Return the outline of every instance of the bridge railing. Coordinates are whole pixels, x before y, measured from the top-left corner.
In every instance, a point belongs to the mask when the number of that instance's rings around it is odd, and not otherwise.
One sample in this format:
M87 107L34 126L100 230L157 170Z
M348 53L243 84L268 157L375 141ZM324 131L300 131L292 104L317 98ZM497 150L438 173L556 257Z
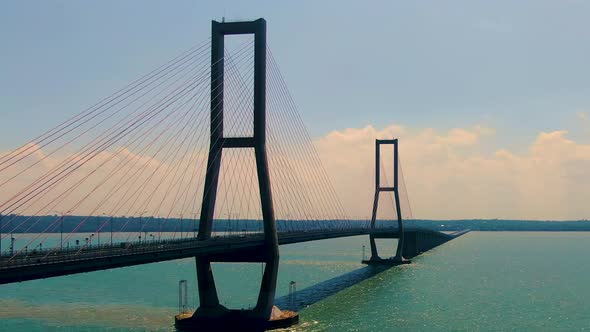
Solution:
M227 245L240 242L257 241L263 238L259 232L249 234L243 234L226 237L221 235L215 236L208 240L202 241L195 238L181 239L167 239L144 241L124 242L89 245L59 249L49 248L41 250L23 251L16 253L3 253L0 257L0 269L23 267L29 266L105 258L128 255L136 255L186 249L194 249L202 246ZM331 229L301 231L279 234L279 239L287 236L290 240L285 243L290 243L336 237L367 234L369 229L362 227L343 230ZM396 227L376 229L377 232L398 232Z
M171 250L194 248L207 242L217 242L221 244L225 242L231 242L231 238L215 236L206 241L200 241L195 238L183 239L172 239L126 242L90 245L58 249L53 248L32 250L15 253L6 252L0 255L0 269L9 267L33 265L46 264L69 261L91 259L116 256L129 255L133 255ZM245 240L252 240L260 237L260 234L252 234L250 235L241 235L235 237Z

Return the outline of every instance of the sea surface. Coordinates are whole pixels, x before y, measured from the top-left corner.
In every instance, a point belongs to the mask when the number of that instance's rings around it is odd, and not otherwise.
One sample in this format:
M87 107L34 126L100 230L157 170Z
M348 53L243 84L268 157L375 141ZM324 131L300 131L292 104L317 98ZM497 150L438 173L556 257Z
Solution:
M293 306L300 308L301 323L291 331L590 331L590 233L544 232L472 232L413 259L413 264L379 271L360 265L363 244L368 247L367 236L327 240L282 246L277 296L282 308ZM192 258L172 261L0 286L0 331L174 331L173 318L178 311L178 281L188 279L189 304L194 307L197 302L195 267ZM234 308L246 308L255 304L261 273L261 264L218 264L213 267L222 304ZM394 240L383 240L380 244L382 253L393 253ZM293 304L286 296L292 280L299 291Z

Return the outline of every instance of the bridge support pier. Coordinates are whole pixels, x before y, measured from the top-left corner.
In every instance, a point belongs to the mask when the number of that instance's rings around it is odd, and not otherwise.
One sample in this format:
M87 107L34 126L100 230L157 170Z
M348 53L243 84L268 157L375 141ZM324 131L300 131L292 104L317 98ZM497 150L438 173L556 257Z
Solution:
M371 220L371 231L375 231L377 213L380 194L382 192L394 192L396 213L398 224L398 242L395 256L390 258L384 259L379 256L376 243L375 237L372 233L369 236L371 252L371 257L367 260L363 260L362 263L370 265L398 265L411 263L412 262L404 257L404 238L405 234L402 219L398 185L398 139L391 140L376 140L376 147L375 190L374 201ZM380 181L380 153L381 145L393 145L394 152L393 156L394 166L394 183L393 187L382 187Z
M212 22L211 55L211 127L210 146L199 226L198 239L204 241L211 238L222 155L225 148L253 148L255 156L264 230L264 246L252 252L228 254L196 258L196 265L200 306L193 315L180 314L176 316L176 327L180 329L227 331L243 330L252 331L261 331L275 327L287 327L298 321L298 315L294 313L275 319L272 315L274 304L279 262L278 238L274 213L266 150L266 22L263 18L254 21L242 22ZM254 34L254 42L253 137L224 137L223 126L224 54L224 40L226 35L242 35ZM220 304L211 267L211 262L262 262L266 264L262 278L257 303L253 309L245 310L231 310Z
M252 309L230 309L220 304L211 267L211 261L204 258L196 258L196 264L200 307L190 316L177 315L175 325L179 330L193 330L197 329L203 331L234 331L238 330L255 331L262 331L274 327L287 327L297 322L299 316L295 315L291 318L283 321L275 320L270 320L275 298L276 285L278 273L279 259L278 255L273 254L274 258L266 260L264 271L261 282L259 294L256 306ZM228 256L228 260L233 259Z

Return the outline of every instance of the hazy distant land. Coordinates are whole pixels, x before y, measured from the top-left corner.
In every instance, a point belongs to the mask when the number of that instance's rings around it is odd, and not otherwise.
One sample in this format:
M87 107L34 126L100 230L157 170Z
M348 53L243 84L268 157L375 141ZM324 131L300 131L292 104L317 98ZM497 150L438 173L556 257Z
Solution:
M475 231L590 231L590 220L564 221L516 220L484 219L450 220L405 220L406 227L420 227L442 231L452 231L468 229ZM112 228L114 232L125 231L132 232L142 230L146 232L193 232L198 226L198 220L174 218L130 217L113 217L112 222ZM5 215L0 218L1 229L3 233L10 232L21 233L60 232L60 216L45 216L37 217ZM94 233L99 227L101 232L111 232L111 217L65 216L63 223L63 232ZM255 231L260 229L261 223L256 220L234 220L230 221L222 219L214 221L214 231L220 232L229 231ZM293 220L289 222L299 222L302 227L294 227L298 229L329 228L342 228L343 222L334 220L304 221ZM384 220L379 220L378 226L390 225L396 227L396 222ZM346 225L354 225L358 220L345 221ZM278 226L280 231L283 225L279 219Z

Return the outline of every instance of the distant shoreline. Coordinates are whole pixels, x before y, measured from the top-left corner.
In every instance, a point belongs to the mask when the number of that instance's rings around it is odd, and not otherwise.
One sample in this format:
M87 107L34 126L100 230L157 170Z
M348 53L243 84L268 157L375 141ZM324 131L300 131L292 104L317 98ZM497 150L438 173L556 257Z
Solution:
M174 232L181 232L188 233L195 232L198 227L198 219L138 217L123 217L89 216L67 216L63 218L63 225L59 216L42 216L38 217L7 215L0 217L1 233L60 233L60 228L65 233L95 233L99 228L101 233L114 232ZM573 231L579 232L590 231L590 220L562 221L484 219L440 220L412 219L404 221L407 227L418 227L441 231L457 231L467 229L474 231ZM220 219L214 221L214 232L224 232L259 231L262 223L258 220L232 220ZM286 222L277 222L279 232L285 223L303 225L307 228L337 228L342 227L342 221L336 220L319 220L315 221L295 220L290 220ZM390 220L378 220L377 226L391 225L395 227L397 223ZM364 221L358 220L352 220L344 222L348 224Z

